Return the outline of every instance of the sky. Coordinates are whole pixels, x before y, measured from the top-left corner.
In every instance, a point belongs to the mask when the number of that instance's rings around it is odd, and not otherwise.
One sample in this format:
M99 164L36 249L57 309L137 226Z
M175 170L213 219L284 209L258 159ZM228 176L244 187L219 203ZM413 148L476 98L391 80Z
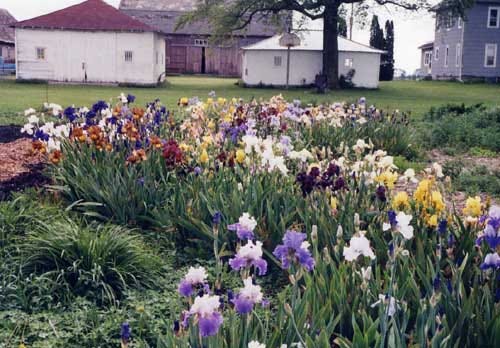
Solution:
M404 11L394 9L394 7L387 6L385 7L377 7L376 14L379 16L382 27L386 20L390 19L394 20L395 30L395 66L411 73L420 66L420 55L419 46L434 39L434 20L430 14L425 12L417 13L411 13ZM0 0L0 8L5 8L18 20L28 19L76 4L84 0ZM366 44L369 42L369 26L362 28L358 24L353 31L353 40ZM104 0L113 6L118 7L120 0ZM315 22L310 27L317 28L321 28L321 23Z

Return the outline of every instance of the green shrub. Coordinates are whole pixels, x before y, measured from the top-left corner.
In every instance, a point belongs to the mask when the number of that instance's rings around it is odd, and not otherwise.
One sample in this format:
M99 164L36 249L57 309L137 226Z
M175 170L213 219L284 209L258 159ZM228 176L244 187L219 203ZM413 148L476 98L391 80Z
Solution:
M480 148L484 151L496 152L500 152L500 108L487 109L481 106L466 107L462 106L449 106L438 109L432 109L425 117L426 121L418 127L420 131L421 143L429 149L436 148L454 148L460 152L465 152L473 148Z
M159 259L146 248L137 236L132 235L129 230L120 227L99 225L95 228L91 226L83 228L70 220L63 220L39 225L36 230L30 233L21 248L24 257L23 268L23 273L40 275L52 280L60 289L56 295L63 301L69 300L70 295L82 296L93 299L99 304L110 303L121 298L125 290L129 288L147 288L153 286L160 266Z

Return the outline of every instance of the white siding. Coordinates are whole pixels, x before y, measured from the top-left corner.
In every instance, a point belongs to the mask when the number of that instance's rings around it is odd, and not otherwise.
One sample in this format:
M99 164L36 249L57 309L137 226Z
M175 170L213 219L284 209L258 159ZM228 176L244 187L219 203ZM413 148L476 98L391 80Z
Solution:
M155 47L161 45L157 42L159 36L153 33L96 32L76 31L16 29L17 73L17 79L39 79L68 82L117 83L126 83L149 84L156 83L158 77L155 56ZM45 49L46 58L44 61L38 60L36 55L37 47ZM125 51L133 51L133 61L125 62Z
M245 84L250 85L258 85L260 84L281 86L286 84L286 70L287 54L286 50L245 50L243 57L243 74L242 78ZM339 73L345 75L351 69L344 66L345 59L349 58L353 59L353 64L352 68L356 71L353 81L357 87L372 88L377 88L379 84L380 54L376 53L352 52L339 52ZM290 61L290 85L294 86L309 85L314 83L316 75L322 71L322 52L318 51L292 51ZM282 56L282 66L274 66L274 57Z

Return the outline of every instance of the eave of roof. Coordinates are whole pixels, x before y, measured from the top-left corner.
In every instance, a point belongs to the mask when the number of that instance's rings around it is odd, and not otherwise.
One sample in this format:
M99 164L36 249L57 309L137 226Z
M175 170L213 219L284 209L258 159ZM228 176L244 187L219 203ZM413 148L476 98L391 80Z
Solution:
M117 9L101 0L87 0L87 1L44 15L27 20L15 23L12 27L16 28L33 29L65 30L88 31L105 31L128 32L159 32L156 29L123 13Z

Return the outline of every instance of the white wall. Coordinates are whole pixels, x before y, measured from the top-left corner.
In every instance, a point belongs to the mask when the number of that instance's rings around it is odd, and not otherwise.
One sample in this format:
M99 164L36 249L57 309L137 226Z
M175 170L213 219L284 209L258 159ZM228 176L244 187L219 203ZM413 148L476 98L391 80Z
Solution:
M286 76L287 54L286 50L267 51L261 50L262 51L245 50L243 56L243 74L242 78L245 84L250 85L256 85L260 84L281 86L286 84ZM345 66L345 58L353 58L353 67L356 71L353 81L357 87L373 88L377 88L379 83L380 54L353 52L339 52L339 74L346 74L351 69ZM322 71L322 52L318 51L298 51L291 51L290 64L290 85L295 86L314 84L315 76ZM275 66L274 61L276 56L281 56L282 66Z
M159 35L151 33L99 32L48 30L16 29L17 73L17 79L39 79L69 82L85 82L85 73L87 77L87 82L102 83L126 83L149 84L156 83L159 75L160 64L156 65L155 51L164 48L164 44L159 43ZM45 60L37 60L37 47L45 48L46 54ZM133 51L133 57L132 62L125 62L125 51Z

